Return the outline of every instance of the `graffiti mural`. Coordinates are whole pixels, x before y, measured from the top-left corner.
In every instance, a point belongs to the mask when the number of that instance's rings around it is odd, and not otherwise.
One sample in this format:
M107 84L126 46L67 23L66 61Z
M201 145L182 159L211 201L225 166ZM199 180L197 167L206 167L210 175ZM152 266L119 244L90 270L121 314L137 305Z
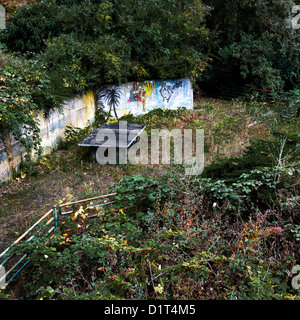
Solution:
M193 91L191 83L187 77L183 79L175 80L155 81L133 82L121 85L121 96L117 110L119 115L121 116L125 114L131 113L135 115L146 113L156 108L166 108L175 109L181 107L185 107L188 109L193 108ZM105 109L109 110L109 106L104 103Z
M161 95L163 98L165 102L166 100L169 104L169 102L174 92L174 90L182 86L183 82L181 79L180 81L178 81L172 86L166 84L166 82L164 82L160 90Z
M138 102L136 101L142 102L141 98L142 92L142 87L138 84L134 82L132 86L132 89L130 91L130 95L128 101L129 102Z
M116 109L119 104L120 96L121 98L122 89L118 87L113 87L109 88L106 88L97 92L97 99L103 103L105 104L105 103L109 105L110 109L109 112L109 116L111 112L111 109L113 109L115 117L118 121L118 117Z
M153 91L154 93L155 87L155 82L153 81L149 81L151 82L146 82L145 86L144 84L145 92L145 97L147 97L151 98Z
M151 98L153 91L154 93L155 87L155 82L153 81L147 81L142 83L136 82L138 83L134 82L132 84L132 89L130 90L130 94L128 99L127 102L140 102L142 103L143 111L145 111L146 105L146 99L147 97Z

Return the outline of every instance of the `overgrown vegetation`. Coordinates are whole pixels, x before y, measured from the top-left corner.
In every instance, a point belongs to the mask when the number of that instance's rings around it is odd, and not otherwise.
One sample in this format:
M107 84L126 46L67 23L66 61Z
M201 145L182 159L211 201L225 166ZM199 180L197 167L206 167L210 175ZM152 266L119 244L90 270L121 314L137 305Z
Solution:
M300 70L298 64L294 62L299 60L299 42L295 33L290 27L290 17L293 1L273 0L266 5L265 1L222 1L216 0L190 1L172 0L162 3L156 0L144 2L139 0L67 1L53 0L31 1L13 1L1 0L0 3L7 7L7 29L0 30L1 58L1 90L2 94L0 126L6 131L7 118L11 119L12 125L10 132L23 142L31 141L25 146L37 148L39 143L36 119L36 111L43 110L46 116L64 100L89 90L97 91L100 87L130 81L141 81L149 79L179 78L188 76L193 80L195 87L203 80L209 81L217 87L229 78L235 83L250 84L252 88L278 92L293 90L299 98L298 90ZM21 81L27 81L22 88L20 93L15 86ZM26 127L25 134L20 129L23 123ZM285 103L286 107L293 111L293 106ZM226 14L233 18L229 22L226 18ZM22 101L22 105L15 106L17 101ZM9 144L8 137L3 141ZM33 139L27 138L33 134Z
M0 31L0 42L4 43L10 51L25 53L32 56L46 66L48 73L56 87L74 94L89 89L97 89L101 86L129 81L140 81L150 79L180 78L186 76L192 77L195 81L208 80L216 85L228 82L229 77L232 83L250 84L257 89L280 91L296 89L299 83L300 70L298 64L300 49L297 34L291 27L291 13L294 1L273 0L269 1L225 1L216 0L190 1L173 0L162 3L155 0L147 1L111 0L95 1L73 0L69 1L51 0L21 2L1 0L9 12L7 30Z
M273 108L262 103L226 102L205 100L193 110L155 110L143 116L127 116L123 118L136 123L140 121L154 128L205 128L206 140L215 142L206 144L207 163L204 174L199 177L186 177L182 166L128 165L114 167L123 172L107 192L118 192L115 203L108 209L98 209L96 218L88 219L90 212L88 206L82 206L69 218L65 220L58 235L49 240L49 236L37 238L18 247L21 252L29 254L31 262L18 281L18 286L23 283L21 299L275 299L290 300L299 299L298 292L291 287L292 275L290 271L299 260L299 136L296 130L298 119L289 118L289 123L279 120L277 113L264 117ZM74 151L83 131L70 128L70 132L78 132L77 142L74 134L66 135L65 153L72 148L72 163L54 161L57 157L45 159L39 166L48 166L49 172L67 170L68 175L77 175L83 160L85 173L111 170L110 166L87 168L91 160L86 160L78 153L74 160ZM82 186L82 198L88 198L96 195L95 188ZM70 189L67 196L80 200ZM236 128L232 114L241 124ZM217 128L222 124L222 136ZM31 181L30 175L22 181ZM237 145L238 137L244 142ZM256 120L261 122L251 126ZM260 111L258 116L254 109Z
M76 93L88 89L98 88L103 85L112 84L133 80L177 78L190 74L196 68L206 62L207 58L202 49L209 46L208 30L205 29L204 20L207 10L206 6L200 1L183 1L173 0L166 3L160 3L155 0L146 2L140 1L39 1L23 7L19 10L9 19L6 32L2 32L2 40L10 50L29 54L38 53L37 59L46 63L47 69L52 78L56 81L63 79L62 87L72 87Z
M91 219L89 205L77 207L76 212L64 220L54 237L40 236L18 245L17 251L28 254L31 262L18 278L0 297L26 299L263 299L299 300L299 293L291 287L293 265L299 264L300 214L299 177L300 138L299 127L299 63L299 45L296 34L288 26L292 2L280 0L265 1L173 0L168 1L112 0L97 1L65 0L33 1L0 1L9 11L7 30L0 30L0 128L8 153L12 153L10 132L27 147L28 152L33 148L39 151L39 136L36 114L42 110L47 115L65 99L90 89L97 93L102 86L129 81L174 78L190 76L201 87L201 81L211 81L215 86L226 83L229 78L235 83L250 84L254 91L247 101L226 101L203 99L195 102L194 110L172 110L156 109L144 115L136 116L130 114L118 119L146 125L148 134L153 129L205 129L205 170L201 176L189 177L184 174L184 165L157 165L150 162L143 165L97 165L89 149L78 147L78 142L111 118L98 107L95 122L83 129L70 126L66 128L65 138L53 154L41 157L34 163L28 156L22 163L12 182L1 186L0 224L1 250L45 211L58 203L92 197L110 192L118 192L110 206L98 208L95 218ZM111 99L110 105L117 114L117 99ZM111 98L119 96L116 91L110 93ZM268 102L264 101L264 93L269 93Z
M94 221L87 221L84 210L74 215L73 219L64 224L60 235L50 240L43 238L25 244L18 249L29 254L32 264L28 270L31 280L27 282L24 298L65 299L293 299L298 298L297 293L290 287L290 278L287 273L299 258L299 246L295 240L297 233L299 207L297 198L294 193L299 185L299 171L287 171L276 168L272 170L261 170L241 177L241 181L226 187L220 180L214 183L206 179L186 180L181 174L164 176L163 179L168 179L169 194L162 202L163 189L152 193L152 205L138 206L134 215L116 205L114 209L100 213ZM139 190L140 180L139 176L131 176L127 181L123 180L117 188L130 193L135 186ZM273 199L263 198L259 195L264 188ZM135 197L129 197L125 198L135 204ZM259 175L259 179L253 180L254 175ZM294 185L292 189L288 191L287 186ZM126 205L121 197L121 205Z

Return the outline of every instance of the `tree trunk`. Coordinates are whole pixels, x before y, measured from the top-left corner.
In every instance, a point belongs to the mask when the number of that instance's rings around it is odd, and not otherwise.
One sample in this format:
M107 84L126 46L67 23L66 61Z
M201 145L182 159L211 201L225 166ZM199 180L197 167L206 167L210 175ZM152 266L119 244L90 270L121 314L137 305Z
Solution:
M116 107L114 106L113 105L113 109L115 116L115 117L118 122L119 119L116 111Z

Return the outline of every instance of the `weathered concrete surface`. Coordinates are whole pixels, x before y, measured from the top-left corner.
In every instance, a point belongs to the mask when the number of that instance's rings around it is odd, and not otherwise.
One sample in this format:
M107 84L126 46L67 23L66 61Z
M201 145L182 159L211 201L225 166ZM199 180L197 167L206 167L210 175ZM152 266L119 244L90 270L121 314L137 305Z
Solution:
M40 112L38 119L40 123L41 146L43 147L43 152L45 155L50 153L56 147L60 140L64 137L65 126L72 125L76 127L83 128L87 125L89 121L94 121L95 113L95 109L94 96L92 91L89 91L82 97L72 99L65 102L61 112L56 111L52 112L49 118L46 120ZM0 184L5 181L9 181L10 177L9 163L6 151L4 146L0 144ZM18 167L24 154L24 150L18 141L13 140L12 144L15 164L16 170Z
M133 82L124 84L119 87L121 94L117 111L119 117L129 113L137 115L146 113L156 108L175 109L182 107L189 109L193 109L193 91L191 82L189 78L184 78L176 80L154 81ZM56 111L52 113L48 119L44 119L42 112L39 116L42 145L45 154L49 154L57 145L60 140L63 139L66 126L71 125L77 127L84 128L88 123L88 121L93 121L95 116L95 108L94 93L91 91L86 93L83 97L72 99L65 102L62 113ZM0 145L0 184L10 179L9 162L3 145ZM13 141L13 150L15 165L17 170L24 152L18 142ZM109 111L109 106L103 102L106 111Z
M120 94L119 106L117 108L117 113L119 117L129 113L135 115L144 114L156 108L175 109L182 107L189 109L193 109L193 90L191 82L189 78L177 79L179 80L152 81L148 80L146 81L126 83L119 86ZM109 106L103 101L106 111L109 111Z

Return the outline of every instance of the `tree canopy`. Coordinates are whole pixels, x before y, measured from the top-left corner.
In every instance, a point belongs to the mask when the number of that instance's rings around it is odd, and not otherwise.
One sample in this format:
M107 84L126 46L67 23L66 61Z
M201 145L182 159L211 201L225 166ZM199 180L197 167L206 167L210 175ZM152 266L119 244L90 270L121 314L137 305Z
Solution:
M218 40L220 45L214 50L215 58L209 78L221 82L230 80L236 83L247 83L256 85L256 88L274 90L289 90L299 85L299 78L300 72L298 63L300 56L300 45L297 33L292 29L291 16L294 2L290 0L204 0L205 3L213 8L212 13L206 20L208 28L219 32Z
M14 119L7 115L14 110L24 111L18 121L25 121L28 113L21 105L14 103L16 109L11 109L12 101L2 99L10 89L14 95L24 88L28 88L30 97L23 98L34 102L30 108L48 111L64 99L90 89L95 90L102 86L130 81L141 81L149 79L160 79L190 77L195 81L208 80L214 82L217 86L222 83L250 84L259 89L279 91L297 89L299 85L300 67L298 62L300 57L300 47L296 31L291 28L291 15L293 2L284 0L169 0L165 1L151 0L41 0L15 1L0 0L0 4L6 5L9 13L6 30L0 30L0 43L8 49L6 55L18 55L19 69L11 74L22 73L19 83L5 85L2 79L1 94L1 111L7 118L2 116L0 125L4 128L6 119ZM25 75L39 74L40 85L31 86ZM1 71L2 77L9 83L7 79L7 65L3 65Z
M299 65L294 62L299 60L300 50L296 32L292 30L290 19L294 1L274 0L241 0L170 0L166 1L150 0L146 2L139 0L55 0L29 1L22 6L23 2L15 0L8 6L15 9L7 24L7 30L1 33L0 40L6 44L10 51L31 54L38 54L38 58L45 64L49 74L56 79L63 78L62 86L75 88L75 91L133 80L177 78L187 76L197 79L208 79L218 81L229 81L255 84L258 88L275 90L291 89L299 84Z
M23 53L40 53L40 59L46 63L48 72L60 73L64 79L65 85L85 89L106 84L138 79L157 78L161 79L191 76L193 71L202 66L207 60L210 42L209 31L205 26L205 17L209 10L201 1L190 1L172 0L163 2L152 0L146 2L138 0L125 0L121 1L111 0L99 1L40 1L24 7L16 12L10 19L7 26L7 31L2 35L2 40L7 46L11 50Z

